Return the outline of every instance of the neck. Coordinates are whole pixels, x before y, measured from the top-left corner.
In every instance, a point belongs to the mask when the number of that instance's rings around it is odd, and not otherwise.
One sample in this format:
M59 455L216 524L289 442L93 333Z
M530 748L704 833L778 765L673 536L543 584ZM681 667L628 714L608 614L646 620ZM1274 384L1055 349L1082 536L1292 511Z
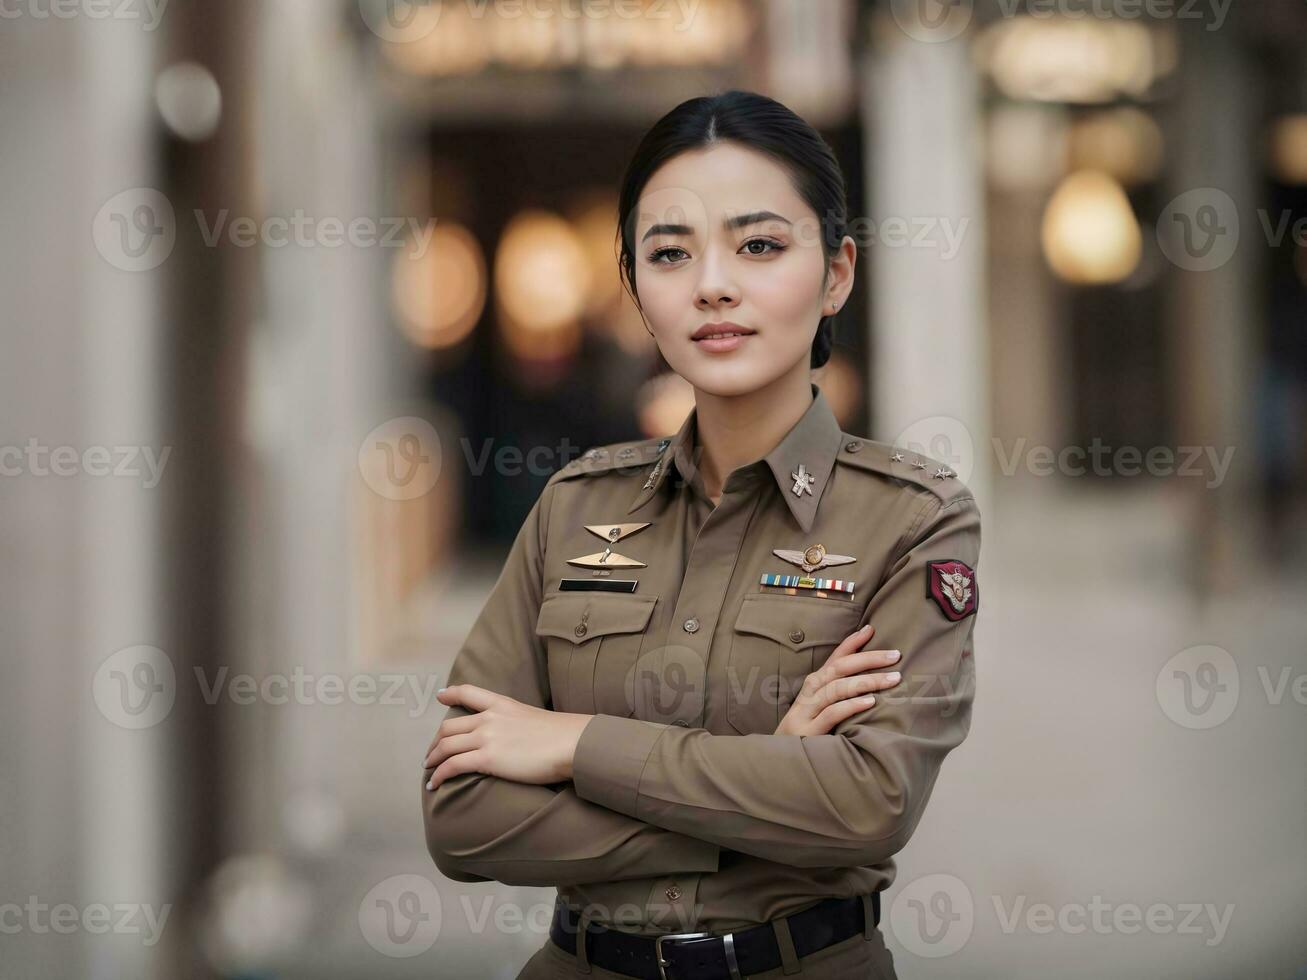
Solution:
M802 372L793 372L760 389L739 395L719 396L696 389L696 439L699 458L697 465L705 492L714 503L719 501L725 481L734 470L761 459L773 450L814 402L810 386L810 372L804 363Z

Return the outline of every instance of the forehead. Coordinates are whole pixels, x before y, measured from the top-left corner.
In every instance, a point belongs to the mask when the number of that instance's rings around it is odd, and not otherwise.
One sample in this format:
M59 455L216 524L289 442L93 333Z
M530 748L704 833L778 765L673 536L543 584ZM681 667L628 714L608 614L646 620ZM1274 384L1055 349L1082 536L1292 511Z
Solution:
M795 221L809 209L795 188L787 171L773 159L759 152L730 141L723 141L704 148L683 152L665 163L650 176L639 198L639 227L643 228L655 222L682 221L699 227L705 217L718 226L721 216L768 209Z

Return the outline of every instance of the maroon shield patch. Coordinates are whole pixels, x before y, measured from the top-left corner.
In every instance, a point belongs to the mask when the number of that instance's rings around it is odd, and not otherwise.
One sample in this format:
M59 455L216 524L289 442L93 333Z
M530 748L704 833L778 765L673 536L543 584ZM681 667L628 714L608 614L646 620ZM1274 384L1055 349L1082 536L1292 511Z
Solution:
M975 613L978 608L978 583L974 572L966 563L956 560L940 560L927 562L927 595L933 598L947 619L957 621Z

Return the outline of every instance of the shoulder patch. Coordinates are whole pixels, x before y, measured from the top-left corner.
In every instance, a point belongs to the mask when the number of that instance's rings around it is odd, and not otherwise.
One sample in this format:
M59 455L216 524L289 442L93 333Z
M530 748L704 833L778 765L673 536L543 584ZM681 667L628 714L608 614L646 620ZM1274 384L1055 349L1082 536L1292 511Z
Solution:
M629 473L642 472L658 458L670 440L653 438L644 440L614 443L590 448L555 472L550 478L548 483L579 477L609 472Z
M838 463L878 475L905 484L914 485L929 491L945 502L971 495L971 491L948 464L920 453L896 447L891 444L844 433L842 445L837 455Z

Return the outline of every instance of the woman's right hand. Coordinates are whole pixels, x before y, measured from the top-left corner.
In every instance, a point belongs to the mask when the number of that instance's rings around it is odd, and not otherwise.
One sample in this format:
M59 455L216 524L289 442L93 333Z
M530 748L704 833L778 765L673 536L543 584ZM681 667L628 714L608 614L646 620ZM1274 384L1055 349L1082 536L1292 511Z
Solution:
M874 705L876 700L872 692L885 690L899 684L901 672L871 673L899 661L901 652L894 650L861 650L874 633L874 627L867 625L848 637L837 646L823 666L806 677L799 694L776 730L776 734L805 735L828 734L842 721Z

